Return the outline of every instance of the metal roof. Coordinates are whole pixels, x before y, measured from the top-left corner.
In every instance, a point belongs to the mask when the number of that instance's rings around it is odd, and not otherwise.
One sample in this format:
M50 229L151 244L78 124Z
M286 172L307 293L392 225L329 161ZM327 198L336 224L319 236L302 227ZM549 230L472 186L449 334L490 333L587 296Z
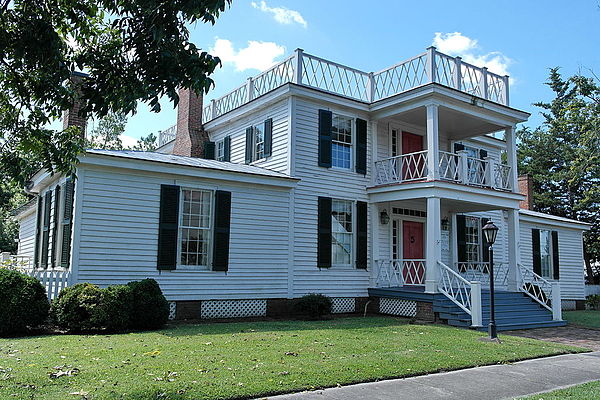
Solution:
M588 227L592 225L591 224L581 221L571 219L563 217L543 213L525 209L520 209L519 212L526 216L542 218L549 220L557 221L570 224L583 225Z

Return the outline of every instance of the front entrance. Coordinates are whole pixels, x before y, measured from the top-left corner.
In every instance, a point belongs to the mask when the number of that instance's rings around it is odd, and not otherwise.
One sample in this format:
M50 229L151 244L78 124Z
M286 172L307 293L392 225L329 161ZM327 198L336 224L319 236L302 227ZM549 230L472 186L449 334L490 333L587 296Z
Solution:
M424 256L424 224L421 222L393 219L392 224L392 256L394 260L400 261L402 278L405 285L420 285L424 284L425 269Z

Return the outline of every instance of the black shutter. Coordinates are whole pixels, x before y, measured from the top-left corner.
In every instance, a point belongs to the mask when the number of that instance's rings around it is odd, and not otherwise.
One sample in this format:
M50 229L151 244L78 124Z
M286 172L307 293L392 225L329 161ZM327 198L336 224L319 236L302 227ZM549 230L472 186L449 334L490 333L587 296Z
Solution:
M318 165L320 166L330 168L332 165L332 153L331 149L332 145L332 111L319 109L319 135L318 158L319 156Z
M52 243L51 264L53 268L57 266L57 262L56 258L57 254L58 238L59 229L58 229L60 222L59 218L60 206L60 195L61 189L60 185L56 185L54 192L54 215L53 220Z
M356 172L362 174L366 174L367 166L367 121L360 119L356 119Z
M230 136L226 136L223 140L224 152L224 161L230 162L231 146L231 138Z
M272 118L270 118L264 121L264 157L270 157L272 154L272 134L273 122Z
M454 150L455 154L456 152L464 150L465 148L464 144L460 143L454 143Z
M71 246L71 238L73 214L74 186L74 181L70 178L66 180L64 188L65 192L64 197L62 231L62 238L60 264L62 268L69 268L70 264Z
M482 230L481 230L482 252L482 261L485 262L489 262L489 244L485 237L485 235ZM487 218L481 218L481 229L486 225L488 220Z
M318 197L318 229L317 260L317 264L318 268L330 268L332 264L332 223L331 218L332 204L332 199L327 197Z
M368 263L368 226L367 207L367 203L358 201L356 206L357 220L356 228L357 232L356 241L356 268L361 269L367 269Z
M557 231L553 231L551 232L552 240L552 247L553 255L552 253L553 261L553 278L557 281L560 277L560 269L559 250L558 233Z
M249 165L252 161L253 157L253 128L249 126L246 130L245 159L245 163Z
M456 228L457 250L457 262L467 262L466 239L466 217L463 215L456 215Z
M480 149L479 152L479 156L481 160L485 159L488 155L488 152L486 150L482 149Z
M41 263L40 264L42 268L47 268L48 264L49 243L50 235L51 208L52 198L52 193L49 189L44 196L44 213L42 233Z
M541 271L541 262L540 239L540 229L532 229L532 244L533 266L533 272L541 276L542 272Z
M228 271L229 250L230 234L231 212L231 192L218 190L215 194L214 238L213 239L213 271Z
M215 142L207 141L205 142L204 143L204 159L209 159L214 160L215 158Z
M170 185L161 185L159 222L157 270L172 270L176 269L177 259L178 235L179 208L180 190L180 186Z
M37 196L37 211L36 232L35 237L34 260L34 266L37 267L39 266L40 252L41 234L42 226L43 204L43 200L41 196Z

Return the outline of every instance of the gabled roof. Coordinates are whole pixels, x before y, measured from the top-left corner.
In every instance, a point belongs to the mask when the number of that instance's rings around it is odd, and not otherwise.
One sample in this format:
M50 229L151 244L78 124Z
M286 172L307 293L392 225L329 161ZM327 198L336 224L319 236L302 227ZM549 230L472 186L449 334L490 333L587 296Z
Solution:
M184 166L247 174L264 176L287 179L296 179L285 174L256 166L221 161L211 160L153 152L149 152L126 150L109 150L91 149L86 151L86 154L91 154L108 156L145 161L157 162Z

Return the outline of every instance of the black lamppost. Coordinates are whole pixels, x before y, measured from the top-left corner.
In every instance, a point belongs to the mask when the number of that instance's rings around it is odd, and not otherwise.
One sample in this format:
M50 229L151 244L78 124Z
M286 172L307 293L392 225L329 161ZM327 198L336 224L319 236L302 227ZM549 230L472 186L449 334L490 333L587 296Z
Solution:
M491 222L493 221L488 221L486 225L482 229L486 241L489 245L489 269L490 291L490 320L488 330L490 340L497 340L497 330L495 318L494 288L493 259L493 245L495 242L497 235L499 229Z

